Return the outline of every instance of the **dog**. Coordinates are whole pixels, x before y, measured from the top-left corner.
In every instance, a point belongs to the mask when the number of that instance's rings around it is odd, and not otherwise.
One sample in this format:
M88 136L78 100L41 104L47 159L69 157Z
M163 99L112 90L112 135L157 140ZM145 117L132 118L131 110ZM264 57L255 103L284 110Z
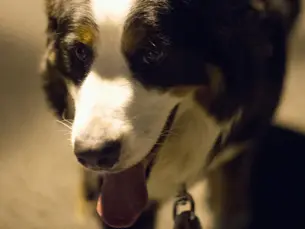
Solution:
M86 201L95 201L98 192L98 207L103 228L154 228L155 217L148 217L147 213L155 213L168 200L176 196L182 186L189 189L199 182L203 182L203 217L199 217L205 229L236 229L247 228L251 223L251 202L249 196L249 180L253 159L256 153L255 146L271 123L280 101L286 68L287 44L298 14L299 2L294 0L141 0L45 0L46 12L48 21L46 50L43 59L40 73L43 81L43 88L49 105L59 119L71 122L71 135L73 150L78 162L83 165L82 198Z

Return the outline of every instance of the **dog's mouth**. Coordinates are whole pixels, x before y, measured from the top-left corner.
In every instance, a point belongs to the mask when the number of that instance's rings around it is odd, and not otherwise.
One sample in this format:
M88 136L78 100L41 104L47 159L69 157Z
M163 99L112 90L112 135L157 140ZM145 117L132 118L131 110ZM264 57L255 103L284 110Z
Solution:
M146 180L153 166L156 155L160 147L167 137L175 118L178 108L177 104L170 113L157 141L146 158L138 164L121 172L103 175L103 182L100 195L98 200L97 209L98 213L102 217L104 222L108 225L115 228L124 228L132 226L147 206L148 202L148 193L146 185Z

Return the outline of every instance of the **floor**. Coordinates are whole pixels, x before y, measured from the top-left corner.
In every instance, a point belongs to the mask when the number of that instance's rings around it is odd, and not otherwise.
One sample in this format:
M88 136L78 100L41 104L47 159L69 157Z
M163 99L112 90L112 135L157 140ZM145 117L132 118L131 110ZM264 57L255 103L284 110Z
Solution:
M18 1L0 0L0 49L1 53L0 62L1 75L0 94L0 189L0 228L7 229L21 228L26 229L54 228L59 229L68 229L95 228L95 222L84 222L81 217L76 217L75 205L78 171L78 165L70 150L68 130L56 123L51 115L47 110L44 102L39 79L37 74L38 64L44 45L44 35L45 19L43 13L43 1L39 0ZM291 46L292 56L285 92L277 120L300 130L305 130L305 64L305 16L296 33Z

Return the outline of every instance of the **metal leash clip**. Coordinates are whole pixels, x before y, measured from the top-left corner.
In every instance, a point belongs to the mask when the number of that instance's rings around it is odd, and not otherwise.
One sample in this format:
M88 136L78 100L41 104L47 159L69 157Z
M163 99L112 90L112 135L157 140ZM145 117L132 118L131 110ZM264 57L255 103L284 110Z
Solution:
M186 187L187 186L183 185L180 192L178 192L177 198L174 204L173 210L174 228L175 229L202 229L202 227L198 217L196 216L195 211L195 203L192 196L187 192ZM183 210L179 213L178 214L178 210L182 207L187 205L187 204L191 205L189 210Z

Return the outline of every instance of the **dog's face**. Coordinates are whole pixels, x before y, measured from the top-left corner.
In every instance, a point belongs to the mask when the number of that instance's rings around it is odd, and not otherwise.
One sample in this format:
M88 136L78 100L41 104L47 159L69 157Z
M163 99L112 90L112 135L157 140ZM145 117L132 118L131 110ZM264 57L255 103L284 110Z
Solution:
M72 141L75 151L81 155L85 152L95 159L84 159L80 156L80 162L93 169L104 169L112 171L125 169L144 159L157 141L170 114L174 107L190 97L217 122L222 122L233 117L238 110L250 107L249 113L254 114L260 110L262 116L271 114L276 104L284 69L284 63L281 57L274 58L278 49L282 49L281 37L277 38L278 48L273 42L273 35L278 31L266 29L270 25L263 22L262 9L253 7L248 1L209 1L191 0L187 1L157 0L47 0L48 28L48 45L44 70L45 83L44 87L52 106L60 117L65 114L67 119L73 119L72 134ZM272 98L264 98L270 91L274 90ZM273 61L278 59L280 67L275 67ZM96 152L102 156L96 161Z
M135 7L134 1L130 0L108 1L94 0L81 2L73 1L48 1L49 15L53 24L49 31L49 57L55 56L55 63L63 76L66 89L72 99L67 103L72 103L74 120L72 128L72 142L74 147L81 151L98 150L106 147L113 158L102 160L96 165L84 162L87 167L95 169L105 169L120 170L131 166L142 160L149 153L159 136L170 112L181 99L170 92L166 87L152 87L148 84L142 84L129 68L128 56L138 51L129 44L123 44L127 37L136 35L127 35L130 31L126 26L126 20L132 20L131 7ZM149 57L143 57L141 65L149 65ZM146 37L147 46L154 45L150 38ZM154 53L145 53L145 55L154 55ZM129 38L129 40L135 40L134 36ZM51 28L55 24L56 29Z

